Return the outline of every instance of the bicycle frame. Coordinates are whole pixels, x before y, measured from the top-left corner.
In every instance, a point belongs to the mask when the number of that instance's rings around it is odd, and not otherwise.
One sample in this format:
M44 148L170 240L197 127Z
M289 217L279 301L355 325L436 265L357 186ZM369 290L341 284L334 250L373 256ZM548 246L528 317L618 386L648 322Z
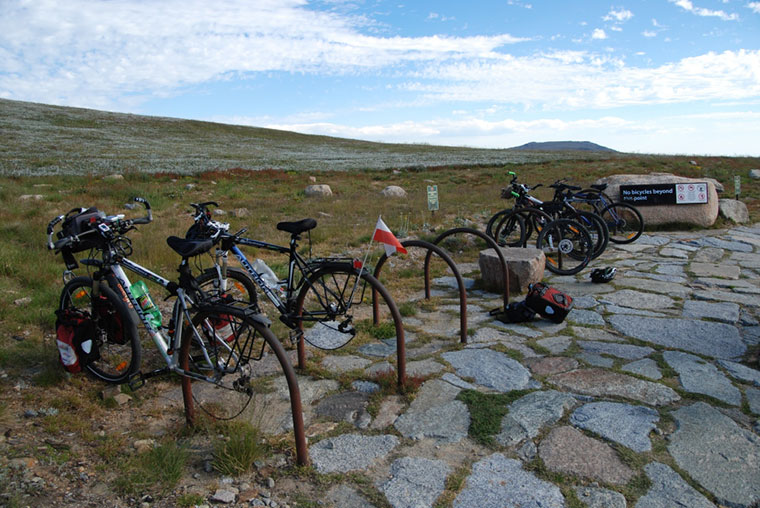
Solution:
M214 378L182 369L179 365L179 353L183 330L182 323L186 321L191 324L192 320L187 303L194 303L186 291L165 278L138 264L126 258L122 258L115 262L105 262L95 259L84 259L81 263L87 266L95 266L106 271L101 277L107 280L117 293L137 314L140 320L158 349L166 364L166 368L155 371L142 375L142 380L169 371L198 380L210 382L216 382ZM170 336L164 336L161 329L156 329L147 318L145 313L131 291L131 284L123 268L125 268L168 289L176 291L178 304L174 306L170 323L174 324L174 331L169 330ZM195 328L190 327L206 361L212 363L202 339ZM224 341L218 341L222 346L231 349Z

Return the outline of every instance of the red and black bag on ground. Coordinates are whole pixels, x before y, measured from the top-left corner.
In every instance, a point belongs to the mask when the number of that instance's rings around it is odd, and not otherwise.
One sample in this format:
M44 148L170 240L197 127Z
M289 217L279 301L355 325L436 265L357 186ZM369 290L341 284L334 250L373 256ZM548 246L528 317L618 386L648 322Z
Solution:
M527 307L538 313L543 317L557 323L561 323L573 307L573 299L565 293L540 282L529 285L525 302Z
M91 362L99 359L99 353L95 337L98 329L88 313L74 308L56 310L56 342L59 353L59 360L67 372L78 373Z

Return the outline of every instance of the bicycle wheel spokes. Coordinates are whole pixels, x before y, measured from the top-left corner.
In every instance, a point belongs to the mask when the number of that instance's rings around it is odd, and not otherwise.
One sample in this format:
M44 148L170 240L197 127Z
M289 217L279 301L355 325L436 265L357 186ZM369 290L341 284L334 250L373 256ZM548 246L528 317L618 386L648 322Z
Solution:
M576 221L567 219L558 219L545 226L540 233L536 244L539 249L543 251L546 258L546 268L555 273L565 275L575 274L582 270L590 261L593 250L593 244L587 230Z
M261 359L267 339L264 335L270 331L263 325L258 325L241 309L229 309L224 311L218 310L198 311L193 320L193 327L184 329L180 363L182 368L204 378L209 382L190 381L187 377L183 381L183 386L192 382L192 388L188 387L194 402L202 411L216 419L225 420L235 418L246 410L254 394L254 390L251 381L254 376L253 361Z
M525 228L525 222L522 217L518 212L513 212L504 216L499 222L494 231L494 237L499 245L513 247L520 247L524 245L526 235Z
M316 276L312 277L302 290L303 301L301 311L304 333L304 339L312 345L321 349L336 349L345 345L357 335L356 325L361 321L372 319L371 295L364 280L358 279L357 272L342 270L320 270Z
M614 203L606 208L602 213L602 217L608 227L610 234L610 241L621 244L630 243L636 240L642 234L644 226L643 219L640 212L635 208L625 203Z

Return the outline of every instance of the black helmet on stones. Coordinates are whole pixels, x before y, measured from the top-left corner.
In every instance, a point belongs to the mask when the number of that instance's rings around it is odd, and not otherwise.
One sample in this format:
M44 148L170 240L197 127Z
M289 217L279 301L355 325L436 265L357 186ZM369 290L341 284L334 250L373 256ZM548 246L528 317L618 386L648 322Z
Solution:
M616 273L616 268L612 267L593 269L590 275L592 282L597 283L603 283L610 282L614 277Z

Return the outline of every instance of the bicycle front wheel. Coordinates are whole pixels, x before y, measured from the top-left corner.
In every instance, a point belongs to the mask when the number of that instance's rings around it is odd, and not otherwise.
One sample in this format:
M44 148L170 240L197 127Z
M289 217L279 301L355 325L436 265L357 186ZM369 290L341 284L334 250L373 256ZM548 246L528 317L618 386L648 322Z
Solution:
M511 210L501 217L493 231L492 238L494 238L500 246L517 247L523 247L526 239L526 224L521 214L516 210Z
M632 243L642 235L644 227L644 222L641 213L634 207L625 203L613 203L607 207L602 211L601 216L607 225L610 233L610 241L620 244Z
M568 219L557 219L544 227L539 234L536 247L544 252L546 259L546 268L554 273L562 275L571 275L576 274L586 267L591 259L594 247L590 236L586 228L576 221Z
M246 309L225 305L217 305L200 308L192 318L192 326L185 325L182 331L179 361L180 368L190 374L182 377L182 387L186 410L192 416L196 407L213 419L228 420L238 417L246 411L254 395L254 389L251 382L257 374L254 364L263 357L267 346L277 355L281 363L287 360L282 346L261 318Z
M361 274L348 263L326 265L312 273L303 284L299 293L295 311L302 324L305 340L314 347L330 350L342 347L356 337L361 335L363 339L389 339L396 336L396 331L401 329L400 314L388 291L374 276L362 270ZM385 305L378 305L377 319L373 319L373 289Z
M136 324L126 303L111 289L104 283L100 283L97 297L93 293L93 279L85 276L78 276L66 283L61 293L59 309L75 308L86 313L93 319L97 331L95 339L99 357L83 367L93 376L106 382L118 384L125 383L130 375L138 371L141 360L141 348Z

